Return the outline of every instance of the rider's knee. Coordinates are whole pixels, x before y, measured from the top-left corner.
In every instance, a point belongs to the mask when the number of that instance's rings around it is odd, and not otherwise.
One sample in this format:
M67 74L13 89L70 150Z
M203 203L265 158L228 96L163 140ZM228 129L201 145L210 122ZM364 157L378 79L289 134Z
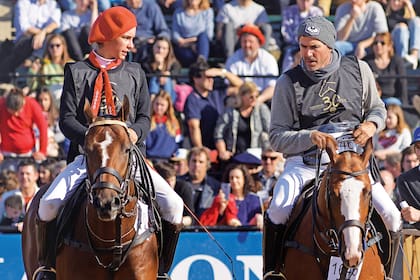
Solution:
M38 213L39 218L43 221L48 222L53 220L57 217L58 211L61 206L61 203L58 203L53 200L45 200L41 199L39 204Z
M269 207L271 208L267 209L267 215L270 220L272 223L277 225L280 224L286 224L287 221L289 217L289 211L285 211L287 210L285 208L275 207Z
M172 193L174 194L168 194L166 200L161 200L159 206L160 211L159 211L162 218L163 219L167 221L172 223L177 224L182 222L182 217L183 213L184 203L182 199L179 195L174 192Z

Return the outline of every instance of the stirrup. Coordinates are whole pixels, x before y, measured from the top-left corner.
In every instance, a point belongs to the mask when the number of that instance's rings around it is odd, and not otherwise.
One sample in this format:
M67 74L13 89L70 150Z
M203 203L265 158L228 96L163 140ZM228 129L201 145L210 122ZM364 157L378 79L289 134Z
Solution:
M54 274L54 278L55 278L56 272L55 268L51 267L43 266L38 267L36 270L35 270L33 275L32 280L36 280L37 275L42 272L45 272L49 273L47 272Z
M287 279L283 273L281 272L270 271L268 272L263 276L263 280L270 279L267 277L274 277L280 279L287 280Z
M163 274L157 276L157 280L171 280L171 279L167 273L163 273Z

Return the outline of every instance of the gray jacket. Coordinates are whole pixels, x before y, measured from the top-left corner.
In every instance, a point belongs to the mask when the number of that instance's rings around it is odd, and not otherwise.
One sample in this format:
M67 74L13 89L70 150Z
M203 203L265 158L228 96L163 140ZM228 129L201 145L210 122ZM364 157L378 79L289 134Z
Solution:
M261 104L255 106L250 116L250 125L251 135L250 148L259 148L266 149L269 145L269 139L268 135L270 122L270 110L265 104ZM214 136L216 142L219 140L224 140L226 144L226 148L234 154L236 151L237 135L240 116L239 110L235 109L231 109L219 117L215 127Z
M272 100L271 111L270 141L273 148L277 151L284 153L285 157L296 155L300 155L305 151L311 148L313 145L310 138L311 128L306 129L302 129L298 121L300 115L295 100L295 89L290 77L286 74L282 74L277 82L274 95ZM376 88L375 79L372 72L366 62L358 60L360 70L361 82L361 92L358 92L361 102L360 110L363 117L363 121L373 121L377 126L377 131L381 130L385 127L386 111L385 107L379 96ZM319 84L328 80L328 79L320 79ZM336 94L340 94L338 91Z

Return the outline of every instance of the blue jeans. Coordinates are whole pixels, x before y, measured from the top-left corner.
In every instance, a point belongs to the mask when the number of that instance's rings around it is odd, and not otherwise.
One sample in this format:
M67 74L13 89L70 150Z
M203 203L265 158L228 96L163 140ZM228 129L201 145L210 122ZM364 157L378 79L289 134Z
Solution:
M353 55L357 45L356 43L352 43L348 41L336 41L335 46L335 47L340 53L343 56L351 54L352 56L352 53Z
M176 58L179 60L183 67L187 67L193 63L197 60L197 57L201 55L203 57L207 60L209 55L210 47L210 41L208 37L206 32L201 32L197 37L196 48L196 52L190 47L180 47L175 41L174 44L174 50Z
M170 94L172 102L174 103L176 98L176 94L173 85L173 81L171 78L167 78L165 83L164 85L160 85L159 80L159 76L153 76L150 78L149 85L149 91L151 95L156 94L158 94L160 90L161 89L165 91Z
M73 10L76 8L76 4L75 1L69 0L60 0L58 1L60 6L63 10ZM98 0L98 9L99 11L103 11L111 7L111 1L109 0Z
M395 26L392 32L392 37L395 49L396 54L403 58L406 55L410 54L410 50L415 49L420 50L420 17L416 17L408 22L408 26L404 24L399 25Z

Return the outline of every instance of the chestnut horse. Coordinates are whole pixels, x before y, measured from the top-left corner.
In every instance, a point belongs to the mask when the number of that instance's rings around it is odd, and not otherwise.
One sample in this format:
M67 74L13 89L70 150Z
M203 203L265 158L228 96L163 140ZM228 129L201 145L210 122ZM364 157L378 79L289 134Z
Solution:
M62 229L57 242L56 267L57 279L63 280L68 279L125 279L156 280L158 268L158 248L153 217L145 206L140 209L149 214L149 220L144 223L142 219L138 219L138 200L148 202L153 200L154 191L146 165L137 147L131 143L125 122L128 115L128 100L125 96L122 107L117 116L104 118L94 118L88 102L85 103L85 114L90 124L86 134L84 148L87 169L86 194L81 189L78 193L82 200L71 206L67 203L62 212L73 212L71 218L67 218L67 230ZM25 218L22 242L25 268L28 279L32 279L33 273L38 268L36 243L34 239L35 218L40 198L46 190L42 190L36 196ZM134 180L135 171L136 167L140 169L143 185L139 186Z
M371 185L368 168L369 160L372 153L372 141L367 142L362 155L351 151L337 152L337 143L329 139L326 150L330 159L330 163L325 171L321 182L318 188L315 186L308 208L296 230L293 240L286 241L286 252L284 258L284 275L287 280L316 279L344 279L352 273L357 274L351 268L361 269L359 279L368 280L366 279L384 280L384 272L376 244L369 238L372 234L369 228L372 209ZM329 273L333 273L335 268L336 273L334 278L328 278ZM332 255L337 258L330 262ZM337 259L340 264L334 264Z

